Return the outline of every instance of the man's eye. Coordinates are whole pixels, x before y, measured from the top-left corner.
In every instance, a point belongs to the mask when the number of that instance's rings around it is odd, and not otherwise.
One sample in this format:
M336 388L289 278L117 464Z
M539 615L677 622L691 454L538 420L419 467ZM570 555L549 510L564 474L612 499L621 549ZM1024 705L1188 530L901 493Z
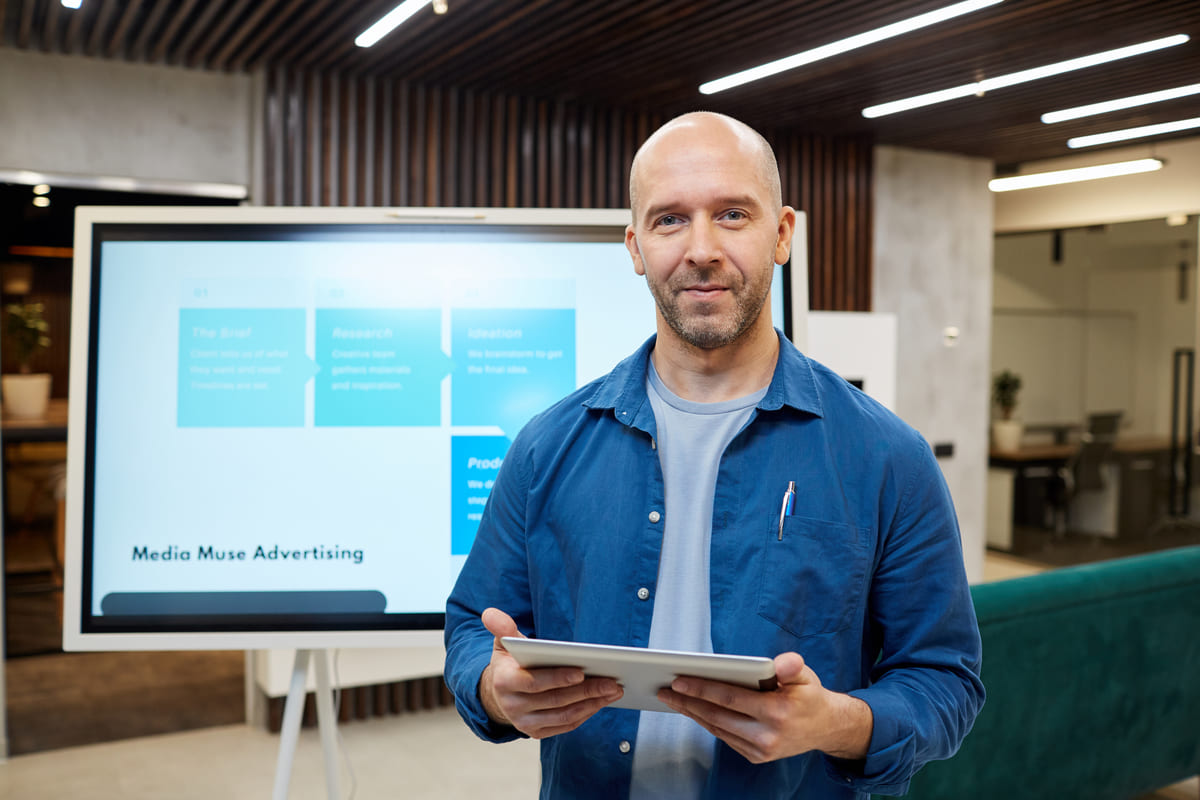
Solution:
M743 211L737 210L731 210L725 213L725 218L734 221L741 221L747 218L747 216Z
M665 215L658 219L656 224L659 226L670 226L678 224L681 219L674 215Z

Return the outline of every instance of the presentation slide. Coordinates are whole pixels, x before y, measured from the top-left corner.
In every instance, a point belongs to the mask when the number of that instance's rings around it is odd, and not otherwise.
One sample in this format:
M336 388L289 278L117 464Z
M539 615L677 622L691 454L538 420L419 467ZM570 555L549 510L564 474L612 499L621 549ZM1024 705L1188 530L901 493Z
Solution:
M654 302L620 241L522 241L500 235L413 234L400 241L349 237L295 241L105 241L101 246L96 352L90 591L84 598L96 619L165 615L439 614L475 536L487 497L513 438L530 417L613 367L654 332ZM775 287L775 320L783 318L780 286Z

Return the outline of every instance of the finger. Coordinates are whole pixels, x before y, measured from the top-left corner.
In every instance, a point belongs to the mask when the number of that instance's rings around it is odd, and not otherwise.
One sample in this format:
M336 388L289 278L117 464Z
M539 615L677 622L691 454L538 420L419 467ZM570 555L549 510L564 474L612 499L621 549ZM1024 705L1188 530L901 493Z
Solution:
M497 640L505 636L516 636L524 638L514 620L507 613L495 608L488 608L481 614L481 620L486 629L495 636Z
M713 681L691 677L678 677L673 680L670 689L687 698L693 698L723 709L729 709L745 716L757 716L764 693L756 690L752 690L719 681Z
M774 660L777 681L780 685L803 684L813 683L816 677L815 673L808 668L803 658L798 653L790 652L777 656Z
M562 708L522 715L516 727L533 738L544 738L568 732L577 728L599 711L619 698L620 694L615 697L607 697L593 698Z
M612 702L621 697L624 691L614 680L605 678L592 678L577 684L559 688L552 688L523 693L522 702L524 708L531 712L567 708L579 703L583 703L593 700Z
M763 751L755 741L748 737L746 731L754 727L754 721L740 715L735 715L725 709L673 692L668 689L662 689L658 694L659 699L682 715L690 718L715 737L723 741L752 763L762 763L767 759Z

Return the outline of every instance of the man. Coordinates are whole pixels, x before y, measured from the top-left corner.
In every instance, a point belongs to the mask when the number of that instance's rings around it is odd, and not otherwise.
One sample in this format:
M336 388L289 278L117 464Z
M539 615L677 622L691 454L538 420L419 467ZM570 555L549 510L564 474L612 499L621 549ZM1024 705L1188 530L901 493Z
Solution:
M629 183L633 218L625 237L636 273L645 277L657 306L657 335L612 371L534 418L515 439L493 489L470 556L448 603L446 676L462 715L479 736L498 742L526 735L542 739L542 797L846 798L905 791L910 777L926 761L953 755L983 702L978 631L964 573L957 523L947 489L929 447L910 427L828 370L803 356L772 327L768 297L774 264L787 260L796 213L781 203L778 169L768 143L747 126L721 115L697 112L670 121L647 140L634 159ZM521 669L498 642L507 635L774 657L779 689L764 693L692 678L678 679L659 697L679 714L604 708L622 695L612 679L584 677L579 669ZM780 513L783 499L794 484L791 512Z

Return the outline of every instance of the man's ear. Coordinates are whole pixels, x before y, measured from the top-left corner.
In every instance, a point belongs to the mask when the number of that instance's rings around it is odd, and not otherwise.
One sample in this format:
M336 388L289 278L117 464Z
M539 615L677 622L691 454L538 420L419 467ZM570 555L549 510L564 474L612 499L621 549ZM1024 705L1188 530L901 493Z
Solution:
M635 230L633 225L626 226L625 237L625 245L632 259L635 273L641 276L645 276L645 269L637 242Z
M781 211L778 229L778 235L775 253L775 264L783 264L788 260L796 223L796 212L791 206L784 206Z

